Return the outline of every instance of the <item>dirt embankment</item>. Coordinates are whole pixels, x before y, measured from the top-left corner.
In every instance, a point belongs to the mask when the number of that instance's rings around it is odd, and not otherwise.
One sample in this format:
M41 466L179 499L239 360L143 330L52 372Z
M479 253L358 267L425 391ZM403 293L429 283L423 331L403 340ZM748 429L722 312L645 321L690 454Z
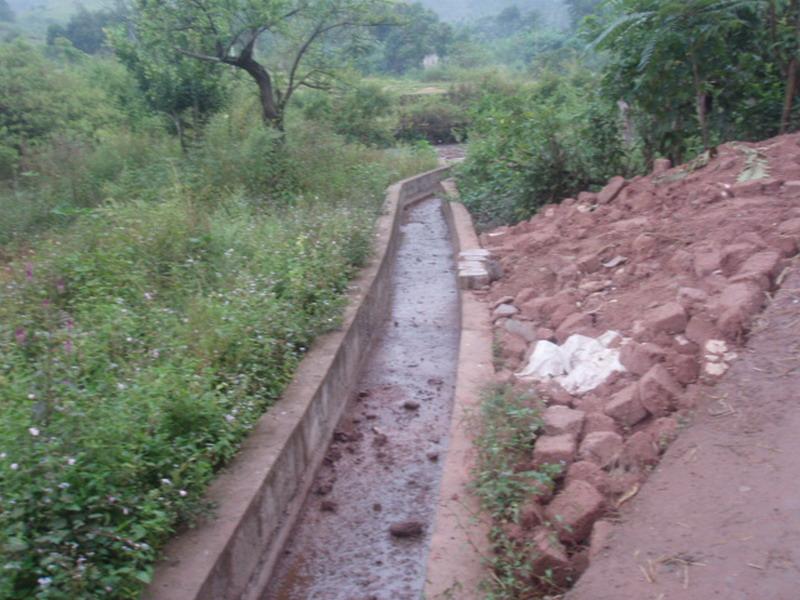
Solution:
M499 259L505 275L486 293L494 314L499 349L498 378L534 388L549 406L544 413L546 435L538 439L528 469L547 463L564 463L564 475L555 494L545 493L529 500L516 536L537 546L535 561L542 572L548 569L566 586L576 578L603 547L610 528L609 520L627 508L671 441L702 405L703 412L722 417L736 410L723 398L707 406L708 391L725 377L744 350L755 319L773 299L773 295L791 273L800 240L800 134L756 144L726 144L714 155L674 169L660 162L653 175L628 181L617 177L599 194L587 193L543 209L532 220L485 234L481 240ZM611 330L621 335L606 339L619 368L599 386L571 393L553 382L517 381L541 342L562 345L575 334L596 338Z

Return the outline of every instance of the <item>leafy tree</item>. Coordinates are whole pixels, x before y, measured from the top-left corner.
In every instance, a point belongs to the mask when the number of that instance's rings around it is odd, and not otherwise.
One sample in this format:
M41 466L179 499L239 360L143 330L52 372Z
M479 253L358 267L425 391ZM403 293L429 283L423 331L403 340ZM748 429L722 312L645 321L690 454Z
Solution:
M285 109L296 91L303 87L326 89L345 60L345 51L352 50L351 42L367 27L383 24L375 9L385 4L384 0L209 0L194 2L179 0L133 0L137 11L135 18L136 35L146 43L158 43L180 55L201 61L234 67L247 73L258 86L263 120L267 125L283 130Z
M224 72L216 70L209 70L205 64L187 57L177 56L157 45L145 46L128 37L125 31L118 29L111 33L111 42L119 59L136 79L150 109L169 118L184 150L187 150L187 126L197 131L209 115L221 108L225 97Z
M565 0L567 7L573 26L574 27L580 24L584 18L596 12L601 4L602 0Z
M0 22L15 22L15 15L13 11L6 0L0 0Z
M77 13L72 16L66 25L50 25L47 32L47 45L53 45L58 38L66 38L77 48L88 54L95 54L101 51L106 45L106 29L123 21L124 15L118 11L106 10L90 11L80 5Z
M420 3L399 4L388 7L385 19L386 24L375 27L374 33L381 49L380 71L401 74L411 69L422 67L424 57L431 54L447 55L453 38L453 31L451 26L441 22L435 12L424 7Z
M607 4L620 16L597 37L594 46L610 51L612 59L606 70L612 86L619 94L656 118L661 134L668 139L671 131L679 136L670 143L673 158L680 159L682 140L686 135L687 110L694 112L702 143L707 149L712 146L711 113L736 70L736 63L746 55L746 49L753 49L753 33L759 25L758 14L760 2L751 0L612 0Z
M0 169L6 177L13 173L16 163L38 145L45 143L56 133L79 139L89 139L105 126L119 118L111 101L100 87L87 85L81 73L74 67L63 66L47 59L40 50L20 40L10 44L0 45L0 117Z

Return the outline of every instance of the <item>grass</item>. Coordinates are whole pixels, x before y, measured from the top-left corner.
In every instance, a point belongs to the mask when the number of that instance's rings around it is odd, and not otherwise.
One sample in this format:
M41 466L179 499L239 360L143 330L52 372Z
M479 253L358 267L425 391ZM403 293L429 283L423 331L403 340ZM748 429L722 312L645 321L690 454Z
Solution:
M486 389L481 406L479 433L475 443L478 453L474 476L474 489L486 514L491 518L492 526L490 535L494 551L490 561L491 576L484 584L487 600L514 600L537 597L541 582L533 567L535 552L530 542L514 534L520 525L521 512L527 500L542 486L553 488L561 470L560 466L547 465L535 470L529 467L535 442L543 427L540 415L541 409L535 398L518 392L508 385L494 385Z
M149 579L159 550L172 533L203 510L202 493L217 469L230 459L257 419L279 396L316 336L338 326L349 281L371 252L373 226L388 182L436 166L430 149L377 150L346 143L326 130L298 124L285 143L233 113L215 117L206 129L204 143L184 158L168 145L151 144L145 157L133 145L125 167L104 172L79 163L92 198L80 192L64 205L73 211L64 222L41 221L5 250L15 256L0 274L0 548L0 599L135 599ZM61 175L53 175L40 185L58 187L65 183Z

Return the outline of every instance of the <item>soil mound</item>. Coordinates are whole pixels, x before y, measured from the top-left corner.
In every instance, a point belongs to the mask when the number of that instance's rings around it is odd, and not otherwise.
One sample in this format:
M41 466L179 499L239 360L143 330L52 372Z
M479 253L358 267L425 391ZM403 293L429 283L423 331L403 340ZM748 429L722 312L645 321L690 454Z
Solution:
M484 234L481 242L497 257L504 274L486 293L495 315L499 378L535 388L548 405L545 413L546 435L538 439L533 462L563 462L565 476L554 499L540 507L545 525L538 518L527 534L532 543L542 539L543 528L550 528L548 553L557 555L563 569L579 574L606 543L611 518L636 495L680 427L705 403L709 389L720 381L743 352L759 316L791 273L800 240L800 135L787 135L757 144L731 143L676 169L659 160L652 175L633 179L613 178L605 189L543 208L532 220ZM530 376L545 351L578 336L608 340L622 366L594 389L569 392L558 382ZM719 417L734 409L723 402L713 409Z

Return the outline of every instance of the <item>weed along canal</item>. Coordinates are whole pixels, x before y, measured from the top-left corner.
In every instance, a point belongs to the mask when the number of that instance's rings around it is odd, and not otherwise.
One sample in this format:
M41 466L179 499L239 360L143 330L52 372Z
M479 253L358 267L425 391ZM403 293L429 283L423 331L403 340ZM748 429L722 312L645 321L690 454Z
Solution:
M392 304L389 315L375 341L353 394L272 579L262 600L302 600L411 599L420 597L424 586L425 571L441 474L441 460L446 449L452 405L459 339L459 298L450 235L440 199L428 199L407 208L402 227L400 245L392 277Z

